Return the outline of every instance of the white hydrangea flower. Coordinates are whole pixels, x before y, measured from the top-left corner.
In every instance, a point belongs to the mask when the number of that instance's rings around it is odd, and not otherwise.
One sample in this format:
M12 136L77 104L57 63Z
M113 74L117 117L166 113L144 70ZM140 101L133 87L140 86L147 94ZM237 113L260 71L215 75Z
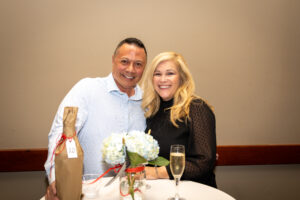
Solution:
M122 145L123 147L122 141L124 137L125 141L125 144L128 151L136 153L143 157L148 161L156 159L158 157L159 149L158 142L150 135L140 131L132 131L127 134L124 133L120 134L116 134L114 133L103 141L102 152L104 161L108 163L113 165L117 164L121 164L124 163L125 159L125 153L123 150Z
M157 141L150 135L143 132L137 131L133 131L129 132L125 139L126 143L126 146L128 151L137 153L149 161L154 159L157 158L159 151L159 147Z
M102 151L102 157L104 160L106 162L113 165L124 163L125 159L125 152L123 151L123 147L122 140L125 135L123 134L119 134L113 133L112 135L107 138L103 140Z

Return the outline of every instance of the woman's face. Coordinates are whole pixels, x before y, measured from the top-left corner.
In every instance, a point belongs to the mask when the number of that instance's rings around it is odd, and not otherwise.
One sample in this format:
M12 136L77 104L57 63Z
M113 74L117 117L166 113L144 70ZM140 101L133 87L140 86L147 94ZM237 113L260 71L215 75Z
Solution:
M165 101L171 100L174 96L180 84L180 78L178 68L176 64L172 61L162 61L156 68L153 75L153 82L155 91L158 93L161 98Z

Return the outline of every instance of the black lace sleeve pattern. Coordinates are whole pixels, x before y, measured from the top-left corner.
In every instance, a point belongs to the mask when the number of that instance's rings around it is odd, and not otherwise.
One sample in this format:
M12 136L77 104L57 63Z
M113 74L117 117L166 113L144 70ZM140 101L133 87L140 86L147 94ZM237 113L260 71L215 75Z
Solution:
M184 179L191 180L203 183L211 186L216 187L214 171L215 164L216 158L216 138L215 117L214 113L206 103L200 99L196 99L191 103L190 110L190 115L189 128L190 136L188 142L188 147L186 151L186 165L184 173L182 178Z

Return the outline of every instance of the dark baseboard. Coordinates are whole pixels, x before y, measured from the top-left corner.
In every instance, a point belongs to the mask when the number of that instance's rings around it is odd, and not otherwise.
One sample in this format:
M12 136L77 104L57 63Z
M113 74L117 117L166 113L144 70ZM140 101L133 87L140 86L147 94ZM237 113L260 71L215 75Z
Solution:
M8 172L27 171L40 171L44 170L44 166L43 166L46 160L47 156L47 149L10 149L8 150L0 150L0 158L1 162L0 167L0 172Z
M246 145L236 146L238 145L232 146L218 146L217 151L219 155L219 158L217 162L217 166L236 165L264 165L287 164L300 164L300 144L292 144L288 145Z
M300 164L300 144L292 144L290 145L241 145L219 146L217 147L218 157L217 166L247 165L264 165L287 164ZM30 171L44 171L44 163L47 157L47 149L4 149L0 151L0 172L7 172Z

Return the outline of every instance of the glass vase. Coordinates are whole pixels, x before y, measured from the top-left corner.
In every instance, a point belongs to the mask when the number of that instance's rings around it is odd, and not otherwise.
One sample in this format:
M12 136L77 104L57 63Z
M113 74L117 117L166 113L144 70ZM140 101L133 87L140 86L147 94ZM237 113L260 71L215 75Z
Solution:
M120 185L119 190L120 188L120 200L144 200L144 195L146 187L146 180L145 169L144 165L140 165L136 167L130 167L125 170L122 174L120 178Z

